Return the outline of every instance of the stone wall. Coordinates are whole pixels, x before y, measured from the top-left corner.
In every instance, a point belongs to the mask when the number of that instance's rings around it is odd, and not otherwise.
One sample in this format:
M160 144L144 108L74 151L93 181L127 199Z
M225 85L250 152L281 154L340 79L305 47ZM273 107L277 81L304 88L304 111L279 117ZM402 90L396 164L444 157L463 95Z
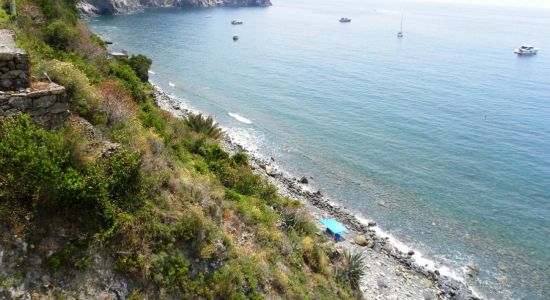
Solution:
M6 117L19 112L24 112L29 114L34 121L42 125L48 126L53 125L64 120L68 117L68 105L66 97L65 88L54 83L34 83L32 89L27 89L23 91L13 92L0 92L0 117Z
M1 29L0 32L0 90L5 91L15 91L25 89L30 87L30 63L28 54L17 46L15 43L15 33L10 30Z

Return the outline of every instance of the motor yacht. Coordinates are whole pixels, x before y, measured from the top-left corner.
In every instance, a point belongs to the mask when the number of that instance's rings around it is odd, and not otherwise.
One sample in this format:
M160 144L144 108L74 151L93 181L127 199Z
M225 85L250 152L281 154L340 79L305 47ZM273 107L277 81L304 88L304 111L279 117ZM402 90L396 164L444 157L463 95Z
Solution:
M532 55L537 54L537 53L539 49L532 46L527 45L523 45L516 49L514 53L518 55Z

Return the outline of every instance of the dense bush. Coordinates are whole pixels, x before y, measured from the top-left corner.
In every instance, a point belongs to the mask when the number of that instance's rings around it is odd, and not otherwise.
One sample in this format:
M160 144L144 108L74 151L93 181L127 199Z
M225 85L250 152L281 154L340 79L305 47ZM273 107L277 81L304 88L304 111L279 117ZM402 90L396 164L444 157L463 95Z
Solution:
M140 182L140 174L141 158L138 153L121 149L112 155L97 162L79 166L71 162L70 157L71 148L63 142L67 140L62 131L46 131L31 123L28 116L20 114L12 118L6 119L0 122L0 199L34 207L43 206L53 208L58 206L67 209L77 208L83 216L87 212L92 219L99 217L103 225L109 226L113 223L117 209L130 210L142 205L142 193L143 187Z
M144 87L143 83L132 68L132 67L127 64L121 62L121 60L114 60L109 65L109 73L114 76L120 79L124 84L129 91L136 102L144 102L147 98L147 94Z
M147 57L143 55L139 54L140 55L134 55L129 58L128 62L130 66L134 71L138 78L143 82L148 82L149 76L148 77L148 72L152 63L152 60Z
M76 24L79 12L77 6L77 0L34 0L40 7L45 16L50 20L62 20L68 23L67 26L73 26Z
M63 21L59 20L55 20L47 26L44 30L44 37L46 42L52 47L59 50L69 50L77 37L78 33L74 28L70 27Z
M57 180L61 178L68 164L69 152L65 147L62 135L58 132L48 132L41 129L31 123L28 116L20 114L12 118L0 119L0 199L9 200L15 200L25 204L30 204L35 199L43 197L52 197L51 192L58 184Z

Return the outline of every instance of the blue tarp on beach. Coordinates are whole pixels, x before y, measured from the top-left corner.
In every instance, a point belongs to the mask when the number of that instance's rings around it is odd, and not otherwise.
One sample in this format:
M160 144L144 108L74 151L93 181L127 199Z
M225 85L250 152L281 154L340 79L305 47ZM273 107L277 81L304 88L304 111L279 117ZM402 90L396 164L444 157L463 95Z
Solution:
M321 220L321 223L327 227L332 233L337 234L342 233L347 231L346 227L344 225L337 221L333 219L324 219L326 220Z

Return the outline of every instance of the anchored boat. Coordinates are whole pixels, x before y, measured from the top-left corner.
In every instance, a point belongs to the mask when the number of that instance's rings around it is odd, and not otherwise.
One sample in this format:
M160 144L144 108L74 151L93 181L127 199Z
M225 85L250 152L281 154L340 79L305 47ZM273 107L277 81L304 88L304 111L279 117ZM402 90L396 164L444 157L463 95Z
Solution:
M537 54L537 53L539 49L532 46L527 45L523 45L516 49L514 53L518 55L532 55Z
M400 30L397 34L398 39L399 38L402 38L404 36L403 31L403 16L402 14L401 25Z

